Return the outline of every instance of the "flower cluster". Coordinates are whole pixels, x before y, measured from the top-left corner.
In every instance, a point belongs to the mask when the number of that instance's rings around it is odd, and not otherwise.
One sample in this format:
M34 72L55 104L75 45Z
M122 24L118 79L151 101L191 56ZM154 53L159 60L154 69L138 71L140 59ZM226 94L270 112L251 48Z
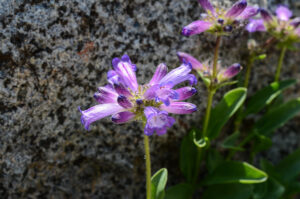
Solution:
M283 6L279 6L276 10L276 16L271 15L269 12L264 9L260 9L260 12L262 19L250 19L250 23L247 25L246 29L250 32L262 31L264 32L266 31L282 42L295 42L300 41L300 18L298 17L294 19L291 19L292 15L292 11L287 8L288 7Z
M232 31L236 27L240 24L240 22L248 19L256 15L259 11L259 7L247 6L247 1L243 0L239 1L232 6L229 10L225 10L220 8L215 9L209 1L210 0L198 0L200 4L206 12L208 14L202 14L202 19L195 21L188 25L183 28L182 33L183 35L188 36L204 32L208 32L220 35L225 35Z
M205 78L212 79L212 67L207 63L202 63L195 58L189 54L182 52L178 52L177 55L180 60L184 63L189 63L193 66L191 67L198 72L200 76ZM214 83L221 83L230 79L237 75L242 69L241 65L237 63L234 64L225 69L218 65L217 71L217 75Z
M165 64L160 64L157 68L154 75L148 84L142 85L138 84L135 72L137 68L131 61L128 55L124 55L121 59L117 58L113 59L112 64L114 69L109 71L107 75L108 83L106 86L98 88L98 92L93 95L99 104L83 111L79 109L82 113L81 120L86 129L89 129L90 124L107 116L112 115L112 121L119 124L135 120L144 121L145 123L144 133L147 135L151 135L155 132L159 135L166 133L168 127L170 127L174 124L175 120L174 118L169 116L168 113L181 114L188 114L197 110L195 105L187 102L181 102L196 93L196 89L190 86L174 89L175 86L185 81L189 81L190 85L196 84L198 79L192 74L190 74L192 67L190 64L185 63L169 72Z

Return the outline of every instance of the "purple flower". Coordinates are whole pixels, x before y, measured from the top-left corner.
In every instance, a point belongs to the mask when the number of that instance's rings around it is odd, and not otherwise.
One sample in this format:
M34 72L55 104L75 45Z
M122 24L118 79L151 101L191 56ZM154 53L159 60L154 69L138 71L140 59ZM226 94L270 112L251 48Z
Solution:
M83 111L79 109L82 115L81 118L81 122L88 131L90 124L107 116L112 115L112 122L119 124L135 120L145 121L145 126L144 133L147 135L151 135L155 132L159 135L166 133L167 129L173 125L175 121L175 119L169 116L168 113L183 114L188 114L196 111L196 107L194 104L182 102L180 101L187 99L196 93L196 90L192 87L186 87L175 89L173 88L182 82L187 81L192 85L196 83L196 77L190 73L192 69L191 64L185 63L179 67L168 72L166 64L160 64L157 68L152 78L148 84L142 85L138 85L135 72L137 68L126 54L120 59L115 57L112 62L114 69L109 71L107 75L108 82L109 84L103 87L99 87L97 92L93 96L99 104Z
M246 26L247 31L252 32L262 31L264 32L266 31L282 42L296 42L300 40L299 33L298 35L297 28L299 27L300 23L300 18L291 19L292 15L292 11L287 8L287 7L281 5L277 7L276 12L276 16L271 15L268 11L264 9L260 9L261 19L251 19L249 24Z
M200 4L204 9L207 13L203 19L195 21L190 24L186 26L182 29L182 34L186 36L190 36L196 34L202 33L203 32L207 32L216 33L220 35L227 34L233 30L233 28L237 26L237 22L249 19L251 17L255 16L259 11L258 7L247 7L247 0L241 0L235 3L228 11L221 9L214 9L209 0L198 0Z
M201 76L211 78L212 72L212 67L207 63L202 63L192 56L186 53L180 52L177 53L177 54L181 62L191 64L193 69L197 71L197 72L201 74ZM226 69L222 69L222 67L220 66L218 66L217 71L217 81L220 83L232 78L238 74L241 70L242 69L241 65L236 63Z

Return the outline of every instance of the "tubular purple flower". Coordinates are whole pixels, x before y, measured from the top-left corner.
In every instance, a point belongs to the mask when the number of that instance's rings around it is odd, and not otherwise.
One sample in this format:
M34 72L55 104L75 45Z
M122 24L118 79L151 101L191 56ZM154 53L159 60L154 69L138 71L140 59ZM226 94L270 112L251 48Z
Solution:
M290 25L294 26L296 29L300 24L300 17L297 17L293 19L290 23Z
M152 135L155 131L157 134L158 135L162 135L166 133L167 129L168 128L172 126L175 122L175 119L172 117L168 116L168 113L164 111L160 111L159 109L152 107L146 107L144 111L145 116L147 120L144 131L147 136Z
M212 5L209 0L198 0L198 1L202 7L206 12L210 12L215 15L215 10L213 6Z
M128 59L126 58L129 57L125 55L125 57L123 56L121 61L119 58L114 58L112 62L114 68L116 73L118 74L126 86L127 86L133 91L137 91L138 85L135 73L136 68L135 65L132 65L131 62L127 62Z
M125 97L125 96L122 95L118 96L117 101L119 105L125 108L131 108L132 106L131 102Z
M186 102L171 102L169 106L167 106L163 104L160 107L160 109L166 111L170 113L179 114L189 114L195 112L197 109L196 105Z
M191 85L197 83L197 80L195 76L191 74L188 74L191 72L192 68L193 67L189 64L182 64L181 66L171 71L163 78L161 80L159 83L163 86L167 84L171 84L171 88L172 87L178 84L187 80L189 80L189 81Z
M280 5L282 6L278 6L278 9L277 7L276 12L277 18L283 21L288 21L292 16L292 11L290 11L287 7Z
M184 87L174 90L178 93L179 97L178 100L185 100L189 98L195 94L196 92L197 94L197 90L195 88L191 87Z
M177 52L177 55L181 62L184 63L189 63L191 64L193 69L196 70L200 70L200 71L204 70L204 68L202 64L195 58L189 54L182 52Z
M117 101L118 94L112 89L108 87L99 87L97 92L94 94L94 98L96 99L98 103L116 103Z
M182 34L185 36L190 36L196 34L198 34L204 32L209 29L212 25L212 23L205 21L197 20L199 21L195 21L190 24L186 26L182 29Z
M259 7L255 6L247 6L244 10L240 15L238 15L237 19L242 20L246 20L258 14L259 12Z
M264 9L260 9L260 12L262 17L264 21L268 23L272 21L273 19L271 15L270 16L269 12Z
M168 70L167 66L163 63L159 64L152 78L149 83L149 85L159 84L157 83L167 74Z
M115 90L119 95L123 95L127 97L129 96L133 96L132 95L124 85L119 83L114 83L116 84L113 84Z
M156 92L156 102L160 102L160 101L164 103L167 106L169 106L170 102L170 99L175 100L179 99L179 94L174 90L167 87L165 88L163 87L159 89Z
M116 103L109 103L107 104L102 104L96 105L84 111L81 111L79 107L79 111L82 113L81 120L81 121L84 126L87 129L85 130L89 130L89 128L90 124L97 120L99 120L110 115L115 114L125 109Z
M239 16L245 9L247 6L247 2L246 0L242 0L238 2L233 5L231 9L229 9L225 15L226 17L235 18Z
M123 112L121 112L113 115L112 118L111 118L114 123L120 124L128 122L134 119L135 115L134 113L127 111Z
M264 24L264 20L260 19L250 19L250 21L248 25L247 24L246 29L249 32L263 31L262 32L266 31L266 28Z
M237 75L242 69L241 65L237 63L233 64L233 65L229 67L218 75L219 76L218 79L220 78L220 81L223 81L231 78Z
M166 107L172 104L174 108L170 108L175 113L185 114L194 111L188 110L187 105L185 109L181 107L176 106L177 101L185 99L191 96L195 93L195 90L191 88L187 88L179 89L180 95L176 90L172 89L175 85L187 80L191 83L195 83L195 76L190 73L192 68L191 64L184 64L168 73L167 72L167 68L165 64L160 64L157 69L153 77L149 83L144 85L138 85L137 83L135 74L136 66L132 64L128 56L124 55L121 59L117 58L113 59L114 70L109 71L107 75L109 84L103 87L99 87L94 96L95 98L100 104L83 111L79 109L82 115L81 120L86 129L88 129L90 124L107 116L112 115L112 121L119 124L134 120L144 121L147 120L144 131L145 135L150 135L155 132L159 135L166 133L167 129L172 126L175 121L174 118L168 116L168 113L160 108L162 104Z
M300 27L295 30L295 34L299 36L297 37L300 37Z

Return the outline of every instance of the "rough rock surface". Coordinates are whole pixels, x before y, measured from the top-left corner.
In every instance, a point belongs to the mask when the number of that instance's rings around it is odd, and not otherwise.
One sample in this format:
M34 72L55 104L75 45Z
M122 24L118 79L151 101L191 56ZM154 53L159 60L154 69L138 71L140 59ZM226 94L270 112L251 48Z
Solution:
M93 198L110 199L114 198L135 199L144 198L144 167L142 130L138 124L134 123L118 126L105 119L92 125L91 131L86 132L80 123L80 114L77 107L84 109L96 104L92 96L98 86L106 84L106 73L111 66L111 59L127 53L137 65L139 69L137 74L140 83L150 79L156 65L162 62L166 63L170 68L174 68L180 64L175 54L178 50L188 52L202 59L211 58L214 44L214 37L204 34L187 38L180 35L181 27L197 19L202 11L196 0L167 0L163 1L147 0L68 0L64 1L52 0L0 0L0 162L0 198ZM199 111L193 115L177 117L177 123L165 136L151 136L152 160L153 171L166 166L170 172L169 185L182 180L177 165L180 139L192 125L197 124L204 113L205 95L204 86L200 83L197 87L199 92L192 100L199 105ZM273 138L274 145L264 156L276 162L299 146L299 116L278 131ZM234 62L245 62L240 60L245 57L247 39L252 36L242 30L224 39L221 52L222 63L228 65ZM254 91L271 82L279 51L274 50L267 60L259 63L255 66L255 73L251 81ZM288 52L283 70L283 77L300 78L300 57L295 55L299 52ZM291 1L269 1L271 9L278 3L288 4L299 16L300 8L299 2ZM298 86L288 91L290 97L299 96ZM225 0L224 5L229 6L232 2ZM253 4L259 1L248 1Z

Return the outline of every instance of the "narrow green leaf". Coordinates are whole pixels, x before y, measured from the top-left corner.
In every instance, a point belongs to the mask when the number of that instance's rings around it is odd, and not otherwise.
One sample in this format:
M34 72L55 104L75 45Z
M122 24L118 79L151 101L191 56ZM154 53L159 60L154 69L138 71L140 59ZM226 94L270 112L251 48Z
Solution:
M266 105L270 104L283 90L296 83L296 81L294 80L284 80L286 81L276 82L275 82L264 88L260 90L255 94L251 97L247 103L246 108L244 112L243 117L247 116L247 115L256 113L263 109Z
M164 191L167 181L167 176L168 174L167 169L163 168L162 168L153 175L151 179L151 198L154 199L163 199L165 194L165 191Z
M194 188L193 187L191 184L185 183L181 183L167 189L166 194L164 199L187 199L192 197Z
M183 139L181 143L180 150L180 169L183 174L186 178L188 182L191 182L194 177L195 173L196 161L195 157L197 156L197 148L195 144L194 143L194 135L196 131L195 129L194 129L187 134Z
M236 143L238 138L240 134L240 132L236 131L236 132L227 137L224 141L221 146L224 148L229 149L241 151L245 150L244 149L240 147L236 146Z
M225 161L225 162L221 164L215 169L213 173L208 175L205 179L203 183L206 185L219 184L233 183L252 184L257 183L261 183L267 180L268 175L264 172L245 162Z
M254 131L266 136L270 135L270 133L281 126L296 115L296 114L300 112L300 98L298 98L290 101L278 107L271 110L267 113L261 118L257 121L254 127Z
M248 199L251 197L253 189L253 185L247 184L232 183L228 184L219 184L210 186L207 188L205 190L203 194L203 199Z
M296 150L296 151L285 158L275 167L277 172L280 174L284 182L287 183L293 180L297 177L299 177L300 171L300 149Z
M243 103L246 97L247 88L236 88L226 93L223 98L216 106L212 111L211 114L208 127L208 132L207 134L210 139L215 138L218 136L222 128L230 118L238 109Z

